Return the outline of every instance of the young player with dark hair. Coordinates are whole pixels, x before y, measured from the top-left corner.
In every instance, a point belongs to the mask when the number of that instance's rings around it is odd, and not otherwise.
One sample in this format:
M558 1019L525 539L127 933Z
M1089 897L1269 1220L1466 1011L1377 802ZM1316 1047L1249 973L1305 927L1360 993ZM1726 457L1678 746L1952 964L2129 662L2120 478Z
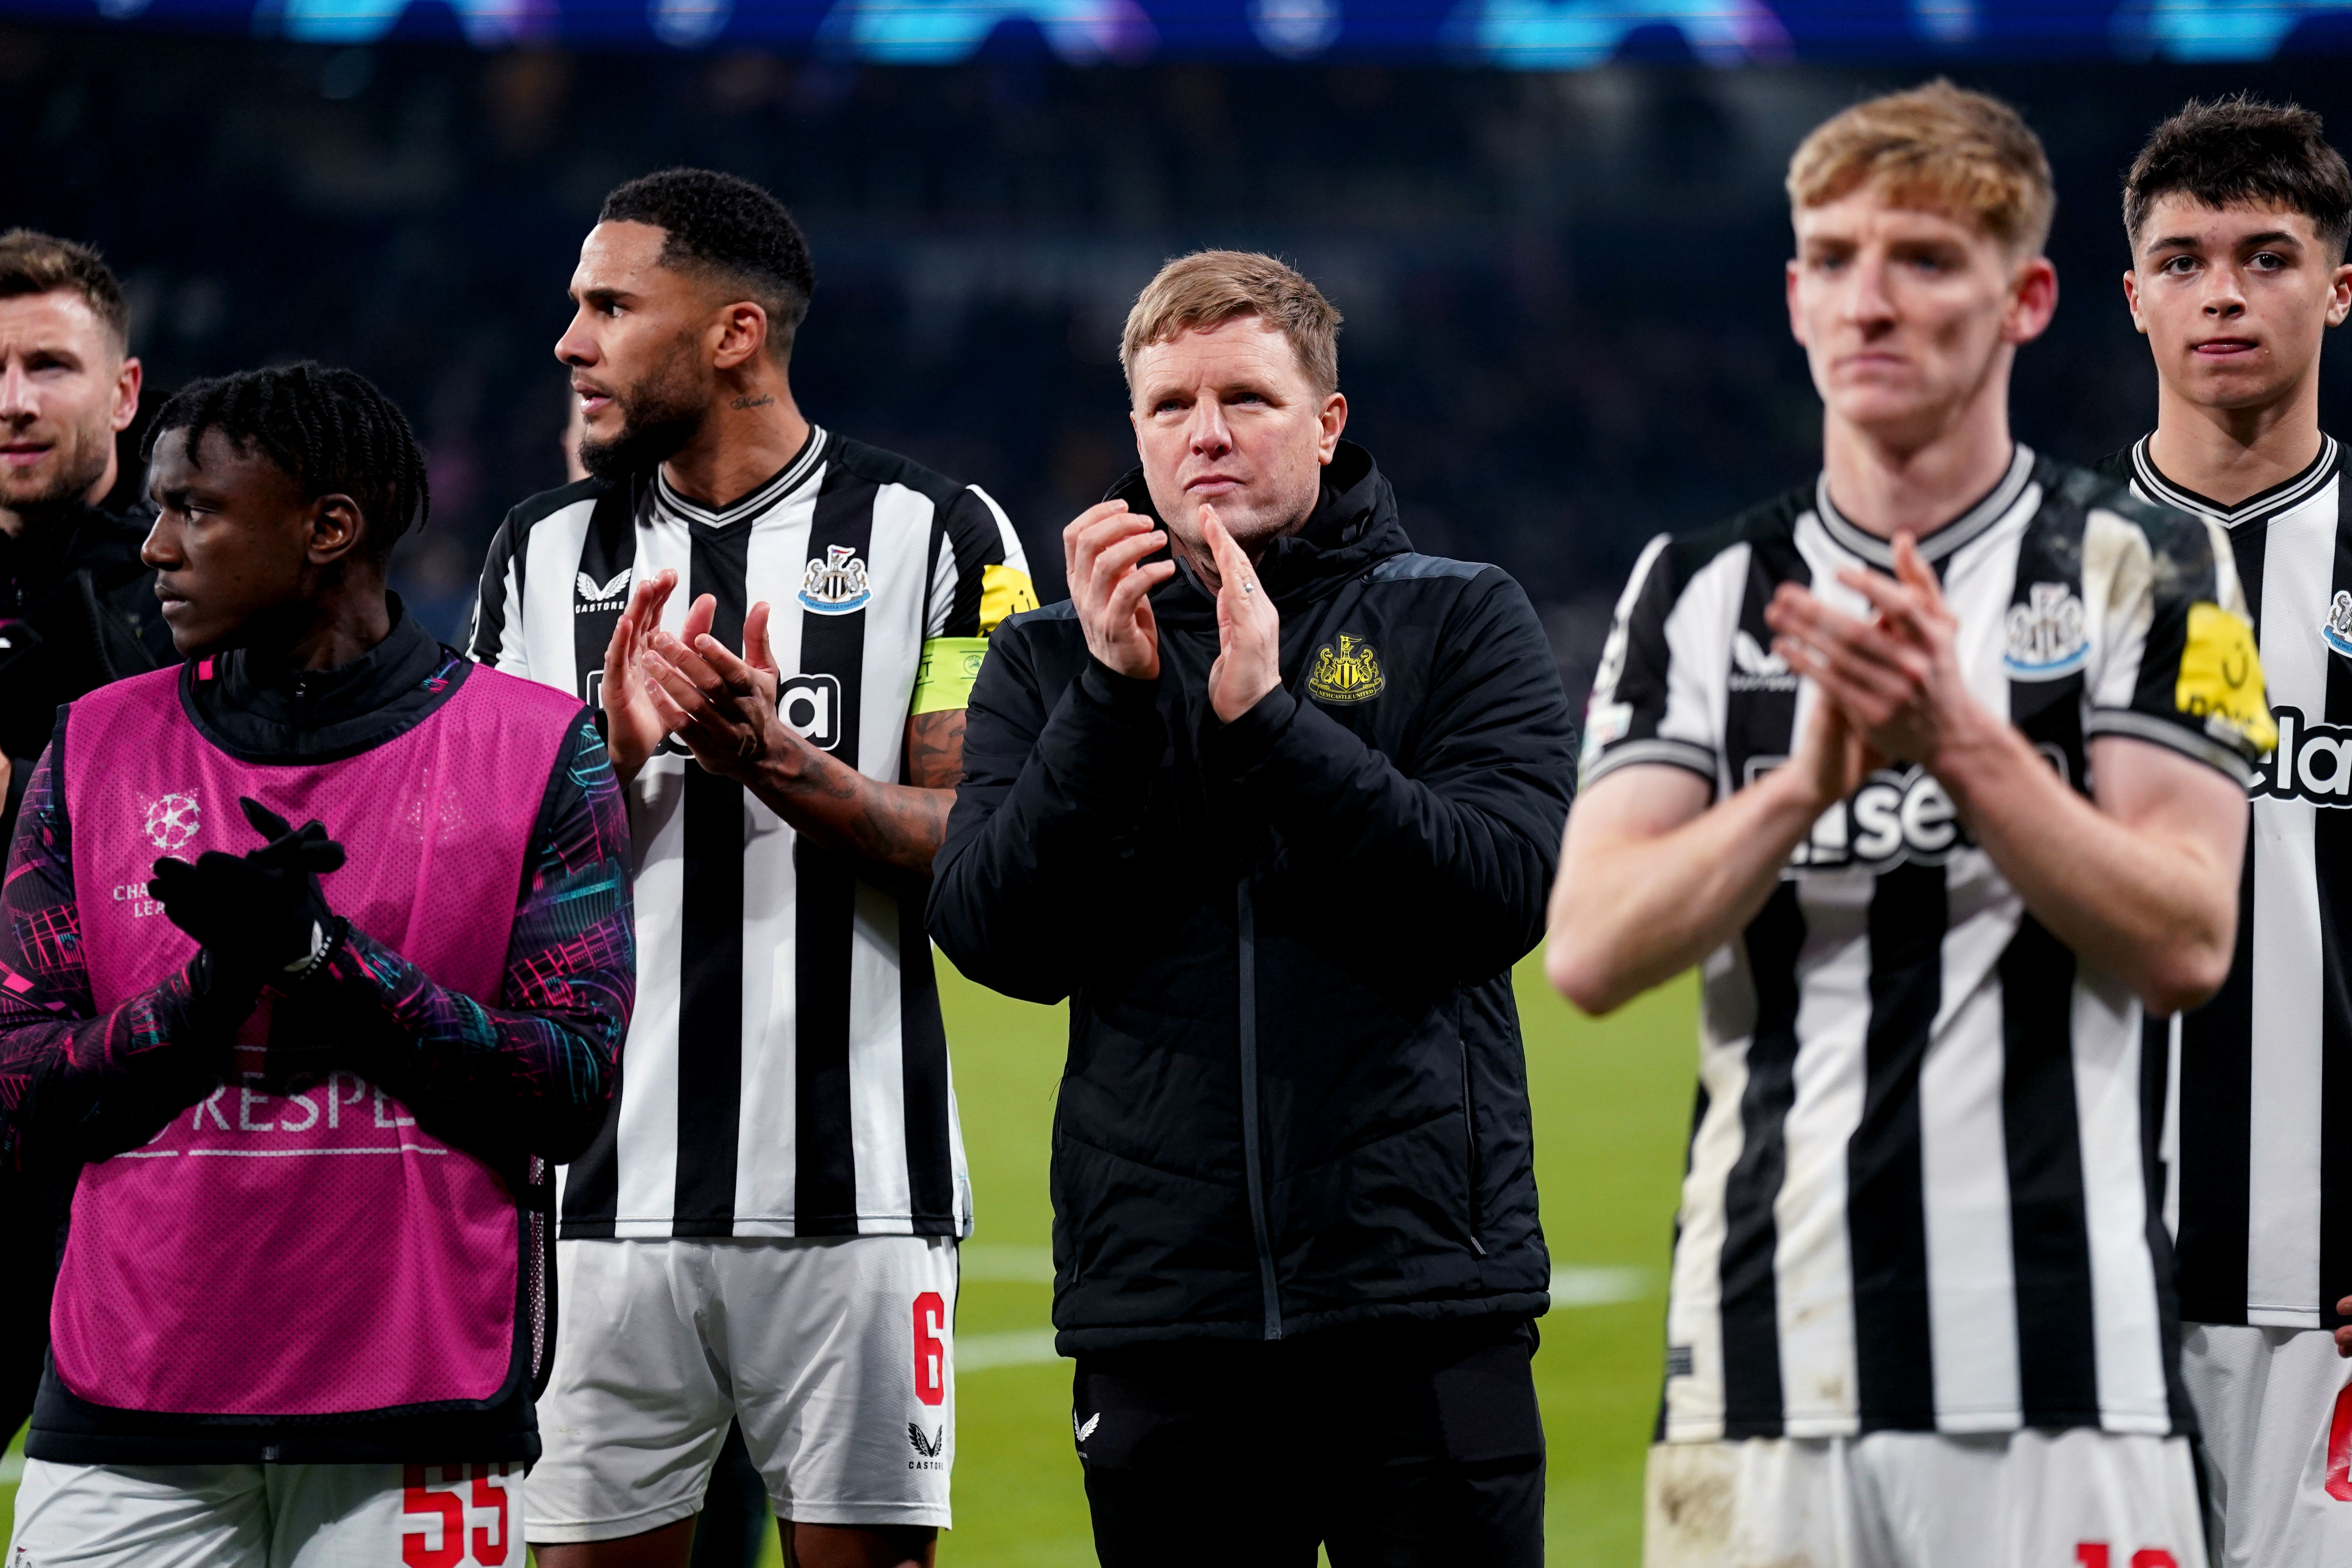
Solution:
M2233 564L2218 527L2143 504L2110 480L2032 454L2009 433L2009 372L2055 309L2050 173L2038 140L2006 105L1941 83L1856 105L1811 132L1791 160L1788 313L1826 409L1822 477L1706 534L1651 543L1622 595L1588 710L1583 792L1570 819L1551 919L1550 976L1581 1007L1603 1012L1695 964L1702 964L1700 1095L1676 1235L1663 1416L1649 1467L1646 1562L1658 1568L1755 1562L2196 1568L2205 1561L2155 1162L2163 1058L2143 1052L2140 1015L2195 1005L2223 982L2232 949L2246 780L2270 743L2270 720Z
M711 1467L733 1419L767 1480L788 1553L803 1568L929 1562L949 1513L956 1247L972 1215L921 900L961 765L965 698L998 621L1034 603L1018 540L982 490L811 425L793 401L788 354L814 284L805 243L783 205L748 180L680 168L642 177L610 194L571 282L578 313L556 348L583 405L585 480L518 506L491 546L473 635L473 657L600 703L637 830L643 998L613 1120L564 1178L561 1224L564 1301L530 1534L543 1568L684 1563Z
M477 668L423 632L383 587L392 543L428 506L424 460L400 412L352 373L300 365L195 384L163 407L152 437L150 490L161 509L143 551L184 667L103 687L64 710L32 778L0 900L0 1152L84 1161L53 1314L53 1352L34 1415L8 1560L54 1568L346 1568L520 1563L520 1468L539 1452L531 1397L549 1352L545 1165L575 1156L601 1125L635 987L625 816L602 740L577 700Z
M2166 1212L2179 1253L2184 1381L2200 1419L2226 1563L2249 1568L2309 1568L2352 1560L2352 1386L2336 1344L2352 1336L2352 994L2344 973L2352 892L2352 542L2342 446L2319 427L2318 392L2324 335L2352 311L2352 174L2310 110L2243 98L2191 104L2157 129L2126 176L2123 207L2132 264L2123 278L2126 302L2155 358L2159 391L2156 429L2101 466L2143 496L2225 528L2255 627L2279 742L2254 777L2233 967L2224 988L2202 1009L2150 1023L2148 1052L2173 1056L2178 1086Z

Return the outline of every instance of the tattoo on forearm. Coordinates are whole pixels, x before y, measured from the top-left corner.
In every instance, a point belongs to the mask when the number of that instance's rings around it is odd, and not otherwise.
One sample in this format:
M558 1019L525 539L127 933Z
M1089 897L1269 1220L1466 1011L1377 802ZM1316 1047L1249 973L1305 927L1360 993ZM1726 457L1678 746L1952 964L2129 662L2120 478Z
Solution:
M961 782L967 710L953 709L916 715L909 721L908 733L907 777L913 785L931 789L952 790Z
M861 853L868 859L917 876L927 876L943 838L953 795L950 791L877 784L868 783L858 818L850 827Z
M873 780L813 747L795 734L763 758L758 768L755 792L781 816L829 847L858 857L879 867L920 877L929 875L933 856L943 840L952 789L888 784ZM961 726L959 722L955 751L960 770Z

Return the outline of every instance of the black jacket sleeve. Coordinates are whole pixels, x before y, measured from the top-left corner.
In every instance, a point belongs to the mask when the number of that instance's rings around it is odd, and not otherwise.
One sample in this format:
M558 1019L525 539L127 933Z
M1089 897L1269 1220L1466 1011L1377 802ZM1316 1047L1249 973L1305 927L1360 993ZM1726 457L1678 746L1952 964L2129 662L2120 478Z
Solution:
M1317 706L1279 688L1215 736L1212 756L1281 838L1293 868L1328 879L1357 913L1376 917L1386 938L1405 938L1431 963L1464 983L1484 980L1506 970L1539 942L1574 784L1575 731L1548 643L1530 604L1517 584L1497 571L1476 582L1446 616L1409 774Z
M62 775L68 725L61 712L50 744L30 774L0 894L0 1169L18 1165L26 1159L100 1160L147 1142L175 1114L210 1093L228 1068L233 1032L247 1008L199 992L191 969L180 971L101 1013L96 1008L79 936L81 922Z
M964 740L964 773L935 868L927 917L931 934L964 974L1004 994L1044 1004L1061 1000L1076 986L1105 905L1095 894L1138 855L1153 776L1164 749L1166 731L1157 706L1157 683L1123 678L1090 658L1079 679L1055 692L1042 689L1022 624L1014 620L999 632L972 693Z

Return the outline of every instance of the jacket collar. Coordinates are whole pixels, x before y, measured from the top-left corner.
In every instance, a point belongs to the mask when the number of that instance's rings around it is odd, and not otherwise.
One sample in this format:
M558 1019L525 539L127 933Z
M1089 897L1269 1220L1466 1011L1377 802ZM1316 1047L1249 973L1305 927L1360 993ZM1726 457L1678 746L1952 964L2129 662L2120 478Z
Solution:
M1325 472L1318 504L1302 529L1272 542L1257 563L1259 579L1279 607L1324 597L1384 557L1409 552L1413 548L1400 521L1392 489L1364 447L1343 439ZM1214 598L1187 567L1151 594L1155 616L1183 622L1215 618ZM1139 467L1115 483L1105 498L1125 500L1129 509L1165 524L1153 505ZM1172 547L1151 559L1171 559Z
M406 612L397 595L390 595L393 626L384 640L348 664L325 669L297 670L239 647L185 666L182 689L206 729L231 750L251 760L285 757L316 760L324 754L361 749L408 728L449 682L442 668L455 658Z
M79 503L39 512L28 518L22 536L0 535L0 599L13 598L21 606L36 603L74 573L89 568L109 578L142 574L148 569L137 558L152 522L152 511L144 504L139 479L135 476L119 482L99 504Z

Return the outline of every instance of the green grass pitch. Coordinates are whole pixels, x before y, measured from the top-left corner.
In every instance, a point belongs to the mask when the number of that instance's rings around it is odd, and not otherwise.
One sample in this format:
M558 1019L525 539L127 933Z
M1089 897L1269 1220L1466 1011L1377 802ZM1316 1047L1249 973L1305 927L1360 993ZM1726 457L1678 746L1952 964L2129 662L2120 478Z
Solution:
M1695 988L1689 976L1600 1024L1581 1019L1547 989L1532 958L1517 975L1536 1120L1538 1174L1552 1259L1595 1303L1557 1306L1544 1321L1536 1370L1549 1450L1548 1531L1551 1562L1584 1568L1630 1568L1639 1561L1640 1473L1661 1370L1664 1274L1692 1094ZM955 1568L1076 1568L1094 1562L1069 1425L1067 1363L1023 1359L1049 1323L1050 1286L1037 1279L1049 1235L1046 1171L1052 1098L1065 1050L1062 1013L1006 1000L961 979L941 962L941 983L980 1221L959 1309L959 1342L970 1354L985 1345L1001 1364L961 1371L954 1498L958 1527L942 1541L940 1561ZM15 1448L0 1469L0 1520L8 1517L18 1466Z

